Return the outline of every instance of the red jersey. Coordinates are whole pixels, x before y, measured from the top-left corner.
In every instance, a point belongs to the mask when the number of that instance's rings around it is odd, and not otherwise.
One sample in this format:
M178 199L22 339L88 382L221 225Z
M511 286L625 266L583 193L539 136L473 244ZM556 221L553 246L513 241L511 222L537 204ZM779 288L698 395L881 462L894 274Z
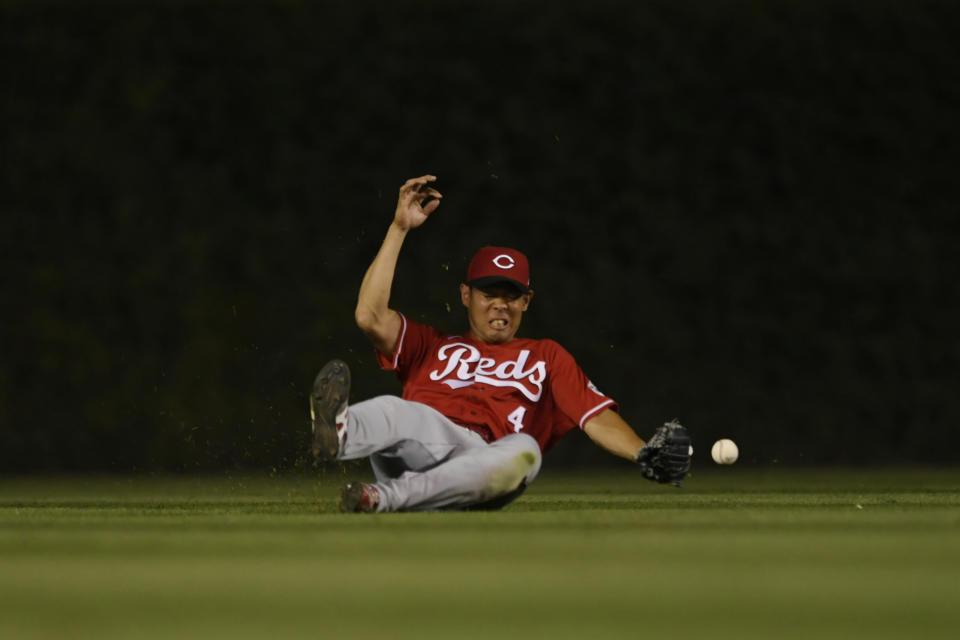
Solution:
M615 401L601 393L586 377L572 356L555 341L518 338L504 344L489 344L475 340L470 336L444 335L432 327L408 320L401 314L401 327L394 353L388 356L378 352L378 360L382 369L395 371L402 385L404 399L425 404L435 409L456 423L476 431L489 442L515 432L523 432L535 438L544 452L574 427L582 428L587 421L607 408L618 409Z

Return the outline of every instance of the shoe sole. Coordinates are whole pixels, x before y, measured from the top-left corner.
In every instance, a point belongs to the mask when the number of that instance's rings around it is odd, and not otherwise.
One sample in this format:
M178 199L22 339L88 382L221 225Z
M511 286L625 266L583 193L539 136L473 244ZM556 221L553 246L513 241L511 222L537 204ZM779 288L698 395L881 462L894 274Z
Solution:
M342 490L341 501L339 507L341 512L356 512L361 511L357 508L363 499L363 485L359 482L348 483Z
M339 439L337 433L336 417L340 408L349 396L351 378L349 368L342 360L332 360L323 367L315 379L310 397L311 418L314 435L313 446L313 453L321 462L335 459L339 452Z

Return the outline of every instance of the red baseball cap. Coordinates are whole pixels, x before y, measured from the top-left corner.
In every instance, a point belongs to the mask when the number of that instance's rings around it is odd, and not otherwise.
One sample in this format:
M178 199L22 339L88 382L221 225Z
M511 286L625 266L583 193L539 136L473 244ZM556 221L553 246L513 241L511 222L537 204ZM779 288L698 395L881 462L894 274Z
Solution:
M530 289L530 280L529 263L527 257L521 252L511 248L487 246L482 248L475 254L470 263L467 275L467 284L473 286L480 287L498 282L507 282L517 287L523 293L528 293Z

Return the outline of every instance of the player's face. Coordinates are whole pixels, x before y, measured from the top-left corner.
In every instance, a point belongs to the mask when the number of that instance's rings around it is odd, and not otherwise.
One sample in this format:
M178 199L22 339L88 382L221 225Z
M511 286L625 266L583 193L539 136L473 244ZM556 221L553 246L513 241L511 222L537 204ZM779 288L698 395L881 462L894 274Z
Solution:
M533 291L523 294L516 288L508 284L496 284L477 289L461 283L460 288L462 302L467 309L471 335L476 339L490 344L501 344L513 339L519 328L523 312L527 311Z

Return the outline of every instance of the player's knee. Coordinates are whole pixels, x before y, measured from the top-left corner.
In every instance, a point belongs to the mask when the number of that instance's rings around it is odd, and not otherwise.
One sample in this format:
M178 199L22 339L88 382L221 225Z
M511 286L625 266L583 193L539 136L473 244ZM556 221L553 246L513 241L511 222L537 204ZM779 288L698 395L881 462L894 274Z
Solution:
M503 438L502 442L511 448L519 452L523 459L532 467L534 466L539 467L542 459L542 454L538 442L532 437L523 433L516 433Z
M521 455L528 466L528 470L525 476L528 483L536 476L539 471L542 461L542 453L538 442L530 436L525 434L516 434L524 439L522 446Z
M502 465L493 475L490 487L498 492L503 493L514 490L522 483L530 484L538 473L542 460L541 450L536 440L527 434L512 434L495 443L503 448L508 453Z

